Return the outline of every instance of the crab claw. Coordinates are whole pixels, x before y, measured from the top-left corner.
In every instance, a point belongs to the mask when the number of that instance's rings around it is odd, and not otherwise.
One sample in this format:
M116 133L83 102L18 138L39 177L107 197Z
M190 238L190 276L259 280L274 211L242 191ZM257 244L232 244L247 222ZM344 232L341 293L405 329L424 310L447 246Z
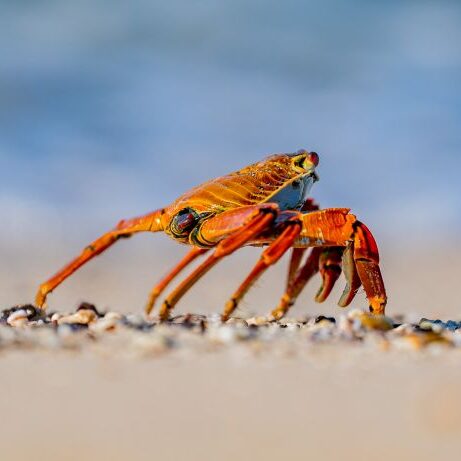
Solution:
M353 257L359 278L363 286L370 304L370 311L375 314L384 314L385 307L387 302L387 297L385 288L379 265L379 251L375 240L369 229L359 221L354 224L354 242ZM350 284L352 288L355 285Z

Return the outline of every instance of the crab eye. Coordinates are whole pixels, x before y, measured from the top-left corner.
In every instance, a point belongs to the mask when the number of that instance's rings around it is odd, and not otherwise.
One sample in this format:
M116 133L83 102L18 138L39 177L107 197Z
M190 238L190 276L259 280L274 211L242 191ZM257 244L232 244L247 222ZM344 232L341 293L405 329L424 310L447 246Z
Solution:
M319 162L319 155L315 152L309 152L302 150L297 152L298 156L294 157L294 163L295 167L300 168L307 171L312 171L318 166Z
M304 169L304 162L306 158L306 157L303 153L303 155L296 156L293 161L294 166L298 168Z
M306 159L307 160L311 162L315 167L317 167L319 163L319 155L315 152L311 152L307 154Z
M172 233L176 236L180 237L186 235L195 227L198 217L195 211L189 208L187 208L180 211L173 219L170 226Z

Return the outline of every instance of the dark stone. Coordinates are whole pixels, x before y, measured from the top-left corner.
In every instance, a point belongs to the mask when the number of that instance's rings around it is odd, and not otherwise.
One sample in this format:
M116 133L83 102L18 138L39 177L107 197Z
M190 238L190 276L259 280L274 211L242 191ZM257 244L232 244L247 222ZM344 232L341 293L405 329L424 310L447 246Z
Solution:
M97 309L95 305L92 304L87 302L84 302L80 304L76 311L85 310L90 310L92 311L100 318L104 316L104 314L100 313Z
M322 321L327 321L332 323L336 323L336 322L335 318L331 317L328 317L321 315L315 318L315 324L320 323Z
M29 321L33 321L41 319L45 319L45 313L43 310L39 309L34 306L30 304L25 304L27 305L22 305L14 306L10 308L1 311L0 318L0 323L5 323L10 315L17 311L22 310L26 311L26 316Z

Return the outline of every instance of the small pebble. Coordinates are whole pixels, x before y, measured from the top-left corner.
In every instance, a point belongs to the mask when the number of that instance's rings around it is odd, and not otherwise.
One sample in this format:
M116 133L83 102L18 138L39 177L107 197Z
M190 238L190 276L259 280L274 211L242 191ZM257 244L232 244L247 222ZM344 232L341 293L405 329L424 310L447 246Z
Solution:
M248 326L260 326L267 325L269 322L267 317L264 317L260 316L258 317L253 317L246 320Z
M246 320L239 318L229 318L225 323L225 325L231 325L241 327L248 327L248 324Z
M453 345L453 342L449 339L442 335L432 331L424 332L420 332L422 331L412 333L404 337L404 338L413 348L418 350L428 346L434 344L449 346Z
M20 309L10 314L7 319L7 324L13 327L21 327L27 325L28 321L28 315L25 309Z
M381 315L374 315L370 313L366 312L362 312L356 317L360 322L361 326L366 329L373 330L384 331L388 331L393 329L393 323L391 319L385 316Z
M104 318L97 319L96 321L89 324L89 330L95 332L99 333L103 332L114 331L119 323L119 319L113 317L109 317L105 316Z
M449 320L450 321L447 321L445 325L447 329L451 331L455 331L461 328L461 322L457 322Z
M124 325L135 330L146 331L150 330L153 327L154 323L150 321L146 321L144 317L138 314L128 314L121 319Z
M92 304L87 302L82 302L77 309L77 312L82 311L92 311L97 317L101 317L104 315L97 310L96 306Z
M58 325L67 324L72 324L87 325L97 320L98 316L96 312L92 309L79 309L76 313L69 315L61 317L57 320Z

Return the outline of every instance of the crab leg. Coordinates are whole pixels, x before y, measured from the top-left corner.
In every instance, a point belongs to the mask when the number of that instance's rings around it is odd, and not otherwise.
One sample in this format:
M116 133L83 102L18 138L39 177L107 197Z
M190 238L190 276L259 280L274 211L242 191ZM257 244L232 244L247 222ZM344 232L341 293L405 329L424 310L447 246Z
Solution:
M294 303L311 278L319 272L322 278L322 284L315 298L316 302L322 302L328 297L341 273L341 256L344 250L339 247L333 247L325 249L316 246L312 251L292 282L287 288L276 309L272 311L271 316L275 319L279 319L283 317L288 310Z
M354 260L354 250L352 242L346 248L343 253L342 264L347 283L342 295L338 303L339 307L347 307L352 301L361 285L361 281L357 271L356 264Z
M150 314L153 308L156 301L160 295L176 276L184 269L196 259L200 256L204 254L209 251L208 249L198 248L192 248L185 256L151 291L145 310L146 315Z
M164 210L158 210L146 215L128 220L123 220L117 225L115 229L105 234L86 247L80 255L63 268L49 280L40 285L36 298L36 305L41 308L44 308L47 296L50 293L79 268L90 260L104 251L121 238L128 238L133 234L139 232L155 232L163 230L162 217Z
M272 311L271 315L275 320L282 318L288 310L295 302L300 293L308 282L319 270L319 260L322 249L318 248L314 248L309 255L307 259L302 267L288 285L277 307Z
M186 278L165 300L160 310L159 316L161 320L167 320L171 311L184 294L203 276L222 259L243 246L269 228L278 213L278 206L274 204L263 204L247 207L241 210L233 210L228 213L225 212L218 216L211 219L204 224L197 238L211 243L210 240L219 236L222 238L211 255ZM238 221L239 223L230 235L224 237L226 227L223 223L236 226Z
M251 287L268 268L270 266L276 263L292 246L294 242L301 232L301 225L297 216L288 219L283 225L287 227L283 231L267 248L262 254L259 260L251 272L226 304L224 312L222 316L223 321L227 320L237 307L240 301Z
M307 250L307 248L293 248L291 253L288 271L286 286L287 289L293 282L296 276L301 265L302 258Z
M328 248L322 251L319 262L319 269L322 279L322 284L315 297L315 301L320 303L325 301L330 294L334 286L342 271L341 266L343 252L343 248L339 247L331 247L333 248Z

